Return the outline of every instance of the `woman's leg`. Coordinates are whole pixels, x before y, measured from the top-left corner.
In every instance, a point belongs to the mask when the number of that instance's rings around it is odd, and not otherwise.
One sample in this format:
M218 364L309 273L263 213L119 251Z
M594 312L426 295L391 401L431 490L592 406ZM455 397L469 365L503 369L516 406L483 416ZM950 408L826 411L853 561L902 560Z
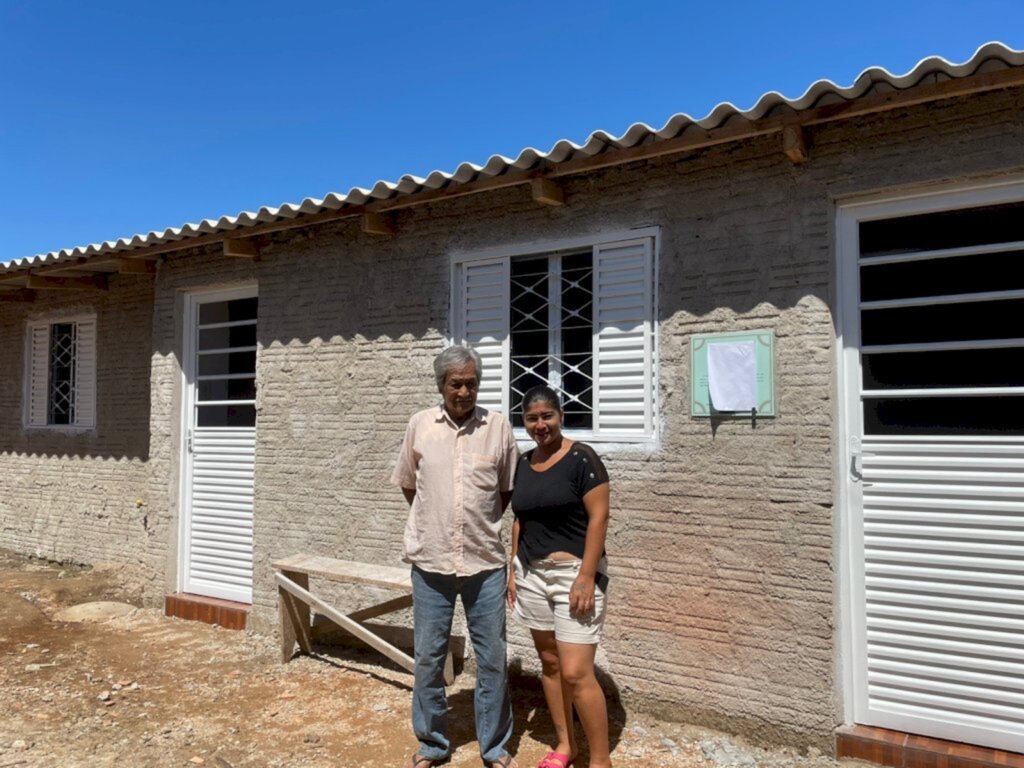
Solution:
M571 700L574 704L588 742L591 768L607 768L611 766L609 746L607 705L604 694L595 676L594 662L597 645L562 642L557 642L560 673L567 693L571 692Z
M564 690L559 661L559 650L554 631L530 630L542 665L542 684L545 697L556 733L557 741L554 751L574 758L577 750L573 731L572 698L571 691Z

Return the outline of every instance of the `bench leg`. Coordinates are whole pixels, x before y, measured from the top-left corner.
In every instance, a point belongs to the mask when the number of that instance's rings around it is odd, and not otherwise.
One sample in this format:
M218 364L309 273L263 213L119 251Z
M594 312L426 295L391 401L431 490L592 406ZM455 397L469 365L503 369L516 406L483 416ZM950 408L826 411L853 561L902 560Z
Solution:
M308 655L311 651L310 634L311 621L309 606L279 585L279 609L281 620L281 641L282 663L286 663L292 656L297 641L301 652ZM300 587L308 591L308 574L284 571L281 574Z

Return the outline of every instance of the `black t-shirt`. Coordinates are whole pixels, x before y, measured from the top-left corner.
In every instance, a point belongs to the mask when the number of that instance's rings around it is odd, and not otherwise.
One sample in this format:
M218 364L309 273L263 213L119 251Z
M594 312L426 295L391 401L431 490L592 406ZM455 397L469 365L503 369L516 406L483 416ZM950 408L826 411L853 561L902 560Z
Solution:
M533 449L523 455L517 465L511 505L520 526L518 557L524 565L533 560L545 558L554 552L563 551L583 558L588 519L582 497L591 490L609 481L607 470L594 450L588 445L577 442L572 445L565 455L545 471L536 471L530 465Z

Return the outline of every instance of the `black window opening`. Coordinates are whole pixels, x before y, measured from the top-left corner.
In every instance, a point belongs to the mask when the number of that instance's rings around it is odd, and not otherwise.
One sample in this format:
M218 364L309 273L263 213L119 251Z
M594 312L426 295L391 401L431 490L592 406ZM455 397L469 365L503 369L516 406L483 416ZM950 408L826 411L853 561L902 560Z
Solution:
M860 224L860 251L862 258L918 251L926 251L1024 241L1024 201L1014 203L930 213L873 221L865 221Z
M860 223L860 278L863 406L865 435L1024 435L1024 202L1008 204L918 215Z
M49 355L49 383L47 395L47 423L53 425L70 425L75 424L76 387L77 329L75 323L58 323L50 326Z
M254 427L256 422L256 351L257 347L256 324L258 298L249 298L200 304L199 310L198 344L197 348L196 423L198 427L222 427L229 428Z
M897 436L902 435L972 435L979 436L1024 435L1024 400L1020 397L993 397L882 398L865 401L864 418L865 435Z
M565 429L593 429L594 376L593 343L594 312L593 289L593 258L590 250L516 259L511 262L510 319L510 374L509 396L510 412L515 425L522 426L521 412L523 396L531 387L542 384L553 387L562 397Z
M256 415L255 406L242 404L234 405L204 405L200 403L198 408L197 427L216 427L237 428L254 427L256 422Z

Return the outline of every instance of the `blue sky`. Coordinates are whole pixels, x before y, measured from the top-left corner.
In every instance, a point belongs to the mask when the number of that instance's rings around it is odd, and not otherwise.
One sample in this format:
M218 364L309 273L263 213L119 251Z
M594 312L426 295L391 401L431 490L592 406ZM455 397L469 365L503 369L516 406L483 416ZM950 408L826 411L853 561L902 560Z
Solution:
M862 69L877 65L901 74L930 54L961 62L990 39L1024 49L1024 0L889 2L617 2L357 2L286 4L261 0L151 3L0 0L0 261L28 256L350 189L409 173L421 175L531 146L546 150L561 137L580 142L598 128L618 135L637 120L658 127L678 111L702 118L719 101L747 109L767 90L796 98L817 78L848 86Z

